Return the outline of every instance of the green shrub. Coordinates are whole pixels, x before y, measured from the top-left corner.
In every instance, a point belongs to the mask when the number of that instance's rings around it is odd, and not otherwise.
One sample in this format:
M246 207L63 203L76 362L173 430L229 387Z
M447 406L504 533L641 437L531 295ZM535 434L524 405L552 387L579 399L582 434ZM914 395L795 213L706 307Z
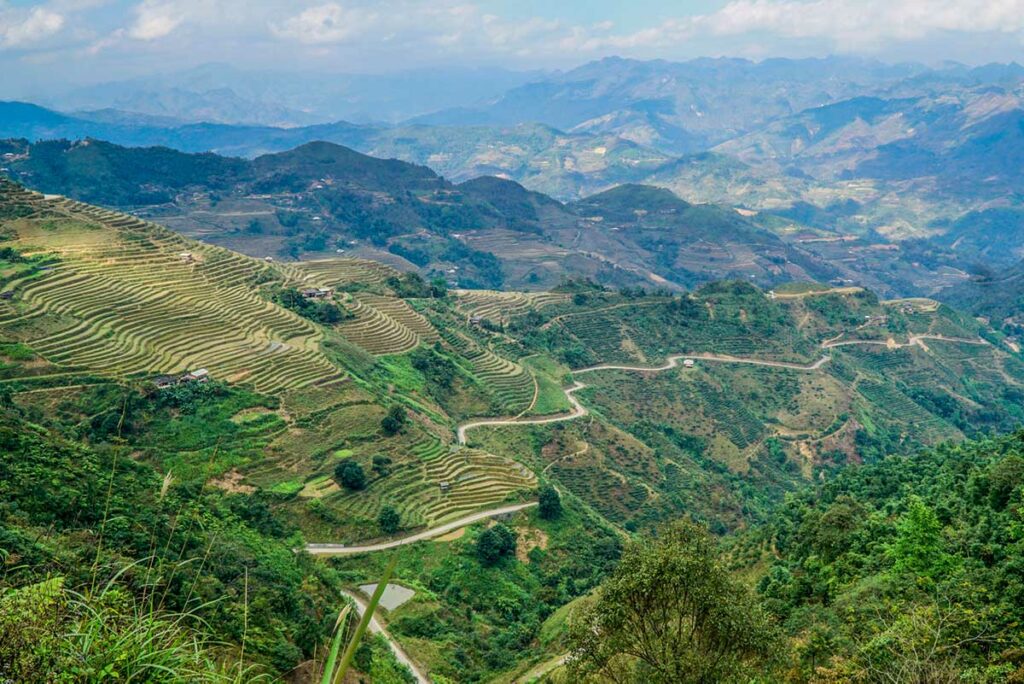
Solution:
M367 481L365 473L361 465L355 461L349 459L343 461L336 466L335 471L335 478L344 488L352 490L361 490L366 487Z
M394 534L400 529L400 515L395 508L389 505L384 505L381 510L378 517L378 523L382 532L389 535Z
M541 518L549 520L557 518L561 515L562 509L560 496L557 490L551 486L544 486L539 493L539 503L538 510Z
M486 530L479 536L476 546L476 552L479 559L484 566L494 566L506 558L515 556L517 543L515 533L504 524L498 524Z

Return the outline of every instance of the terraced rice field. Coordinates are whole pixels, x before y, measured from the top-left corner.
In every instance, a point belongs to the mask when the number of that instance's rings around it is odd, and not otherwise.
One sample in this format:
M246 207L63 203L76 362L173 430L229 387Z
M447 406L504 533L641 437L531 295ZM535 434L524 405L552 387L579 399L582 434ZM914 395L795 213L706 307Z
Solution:
M343 514L374 521L383 505L392 505L399 511L404 527L435 525L467 513L501 503L514 491L536 487L536 476L524 466L513 461L481 451L463 448L450 450L438 442L427 442L414 448L417 457L399 466L388 476L373 482L362 492L340 494L330 500ZM441 488L442 481L449 485L446 491Z
M196 243L137 218L65 199L34 199L45 219L9 221L6 225L18 234L10 245L24 252L54 258L49 266L3 285L13 306L0 317L0 334L16 329L28 345L52 364L117 376L150 373L176 373L205 366L214 378L248 383L260 391L271 392L337 378L339 371L320 353L321 332L308 321L257 296L252 280L270 267L265 263L221 249Z
M422 342L434 342L441 339L433 325L399 298L361 293L357 295L347 297L344 302L349 311L355 315L354 319L342 323L338 329L346 339L374 354L380 355L404 353L412 350Z
M398 271L391 267L371 260L355 258L337 258L282 264L289 275L299 280L314 283L323 286L335 287L355 282L376 284L384 282L387 278L399 275Z
M535 293L517 292L507 292L488 290L460 290L455 293L458 300L458 308L470 316L479 316L490 321L506 323L512 318L551 305L563 304L569 301L569 295L564 293L542 292Z
M521 366L497 355L482 347L457 331L447 330L442 332L443 337L469 364L471 373L480 381L482 386L494 396L505 414L512 415L528 409L533 401L535 386L531 373Z

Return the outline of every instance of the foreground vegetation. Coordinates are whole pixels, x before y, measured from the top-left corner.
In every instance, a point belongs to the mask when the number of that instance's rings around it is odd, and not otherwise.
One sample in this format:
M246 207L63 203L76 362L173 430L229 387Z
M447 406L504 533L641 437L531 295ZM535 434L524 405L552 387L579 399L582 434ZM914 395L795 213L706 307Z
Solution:
M889 642L897 615L929 615L931 596L981 620L982 637L962 642L936 672L960 668L982 682L1015 670L1015 556L1019 551L1019 482L1014 439L984 441L989 434L1011 430L1024 419L1024 362L998 332L930 300L881 301L869 291L804 283L767 293L745 282L714 282L685 295L635 288L613 291L580 279L543 294L460 291L362 259L337 258L291 264L263 261L199 244L129 216L43 196L3 185L0 266L0 590L17 621L37 624L39 637L27 643L7 626L0 647L8 671L83 669L146 667L160 657L195 679L314 678L332 644L343 592L370 594L392 560L404 600L380 607L388 633L435 682L507 681L538 668L548 673L569 652L572 677L683 680L854 678L878 666L864 644ZM636 657L619 606L633 593L699 582L719 608L657 600L685 623L717 626L692 638L669 664ZM419 543L319 561L297 550L310 542L369 545L514 504L514 512ZM380 636L349 655L356 670L379 683L410 680ZM96 632L72 653L53 653L53 641ZM600 624L610 642L587 642L577 624ZM103 660L110 643L124 644L124 664ZM685 511L694 524L668 528ZM33 614L35 598L54 610Z

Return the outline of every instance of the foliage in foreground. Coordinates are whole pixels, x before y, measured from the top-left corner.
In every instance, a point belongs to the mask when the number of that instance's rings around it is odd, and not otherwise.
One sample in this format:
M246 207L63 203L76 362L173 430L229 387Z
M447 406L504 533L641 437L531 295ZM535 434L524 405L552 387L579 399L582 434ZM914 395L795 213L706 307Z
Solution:
M122 450L90 448L62 438L0 410L0 547L3 551L0 585L23 588L50 577L64 577L66 586L76 589L104 585L117 576L120 590L140 601L158 591L155 608L170 615L191 614L204 621L216 641L245 646L245 658L274 672L287 672L314 654L330 633L334 618L324 610L336 602L338 584L331 571L306 556L293 554L291 533L271 518L266 503L248 495L229 495L200 483L172 484L147 465L133 460Z
M848 469L831 482L790 499L773 522L747 539L773 551L777 557L758 584L767 608L778 617L796 647L788 680L822 682L1024 682L1024 483L1024 432L1011 436L945 446L909 457L891 457L875 465Z
M571 681L659 683L736 681L768 666L779 642L779 634L748 590L732 579L717 555L716 544L705 528L686 521L664 527L656 538L628 544L618 567L598 592L592 603L576 615L570 628L571 651L569 671Z
M61 576L42 581L15 589L0 589L0 676L7 681L52 683L94 681L195 682L199 684L270 681L269 677L255 671L240 658L232 657L206 634L203 625L191 614L177 614L157 608L152 599L142 601L112 582L97 590L81 594L70 590Z

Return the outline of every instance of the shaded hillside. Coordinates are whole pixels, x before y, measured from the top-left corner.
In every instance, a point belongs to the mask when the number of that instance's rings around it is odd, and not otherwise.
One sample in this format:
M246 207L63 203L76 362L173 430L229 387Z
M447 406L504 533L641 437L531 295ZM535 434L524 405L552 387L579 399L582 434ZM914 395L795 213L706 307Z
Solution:
M1002 329L1018 340L1024 332L1024 262L1020 262L1014 266L1000 270L987 270L961 285L944 290L941 294L942 299L975 315L989 319L994 327Z
M371 157L341 146L319 142L249 160L206 154L189 155L164 148L124 148L98 140L79 142L53 141L31 145L15 141L9 167L13 176L42 191L129 209L193 236L256 256L315 258L339 253L377 259L466 287L552 287L566 276L580 276L613 286L680 287L723 277L744 277L767 286L790 279L831 279L837 273L809 254L790 249L775 236L731 209L686 203L665 190L629 184L569 206L510 181L487 176L455 185L423 166Z
M865 672L892 680L947 681L972 673L980 681L1014 682L1024 677L1024 638L1018 617L1024 609L1024 582L1019 561L1023 549L1019 529L1024 498L1024 435L1019 433L911 454L895 454L876 464L844 471L828 483L791 498L770 523L739 540L732 551L733 568L755 576L760 597L790 638L789 668L803 677L842 680L861 678Z
M804 283L766 292L745 281L710 282L691 294L606 289L576 280L550 292L453 291L374 261L345 256L293 262L265 261L188 239L152 222L0 181L0 483L0 538L8 558L23 559L0 578L0 597L59 572L77 592L108 580L141 602L157 587L173 610L194 608L231 656L277 676L323 651L341 602L338 593L377 580L389 554L374 553L376 540L395 541L396 581L413 592L407 602L384 609L390 631L424 671L459 681L488 680L557 656L565 606L592 591L615 565L625 537L687 512L723 533L761 522L785 495L852 463L1020 424L1024 363L977 321L929 300L882 302L869 291ZM747 230L712 208L692 206L659 189L628 187L591 200L587 210L625 219L639 200L657 209L613 232L648 231L646 220L675 222L695 211L712 213L716 232ZM498 180L472 183L465 192L498 212L502 197L520 212L566 211L562 206ZM403 681L383 646L371 644L357 666ZM338 159L317 148L293 152L279 167L296 172ZM345 556L324 565L295 550L321 542ZM430 177L406 168L399 181L411 189ZM510 531L488 532L488 515L497 511ZM362 180L389 173L387 165L352 173ZM403 535L454 532L404 545Z

